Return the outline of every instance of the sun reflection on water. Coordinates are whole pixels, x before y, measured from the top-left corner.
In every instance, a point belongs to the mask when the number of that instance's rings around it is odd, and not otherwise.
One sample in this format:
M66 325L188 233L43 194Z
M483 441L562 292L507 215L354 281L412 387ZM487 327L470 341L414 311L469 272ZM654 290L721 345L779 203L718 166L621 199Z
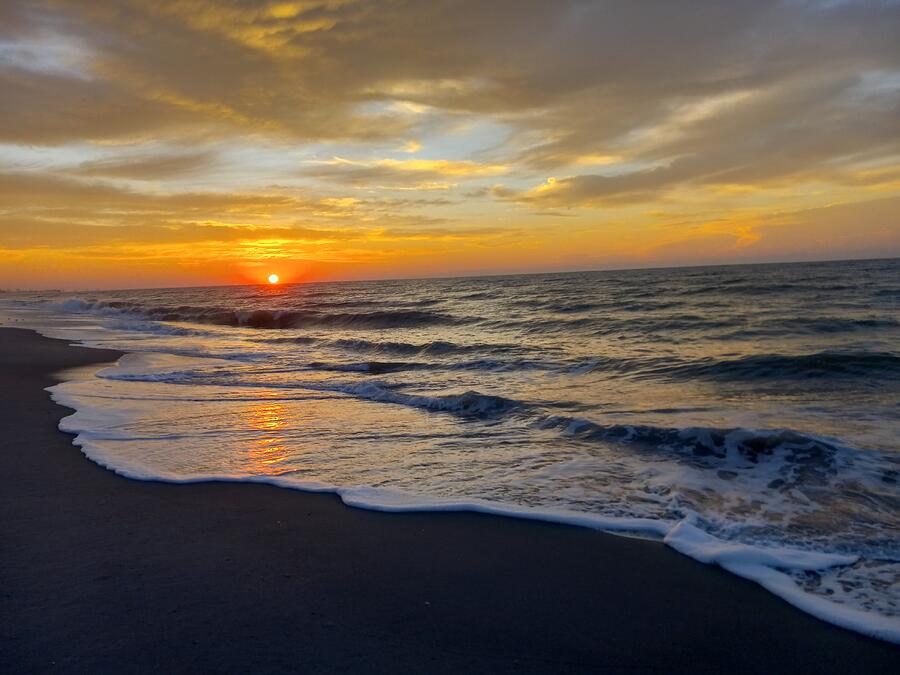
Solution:
M283 403L274 401L261 401L250 406L246 413L247 426L252 430L258 432L251 440L246 457L246 470L252 474L279 474L290 470L289 466L278 468L289 460L285 430L288 424L286 407Z

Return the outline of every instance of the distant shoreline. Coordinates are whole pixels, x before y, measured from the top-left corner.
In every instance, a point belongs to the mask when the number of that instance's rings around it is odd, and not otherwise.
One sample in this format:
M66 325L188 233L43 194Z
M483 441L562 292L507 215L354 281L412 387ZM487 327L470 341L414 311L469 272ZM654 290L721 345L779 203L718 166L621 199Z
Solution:
M752 584L716 568L696 563L654 542L627 539L580 528L473 514L383 514L346 508L334 497L248 484L177 485L126 480L86 460L55 425L66 412L43 389L57 381L52 372L115 360L120 353L75 347L19 329L0 328L0 464L6 479L0 498L0 585L5 595L0 607L0 661L13 671L112 672L254 671L489 672L893 672L900 648L830 626L804 614Z

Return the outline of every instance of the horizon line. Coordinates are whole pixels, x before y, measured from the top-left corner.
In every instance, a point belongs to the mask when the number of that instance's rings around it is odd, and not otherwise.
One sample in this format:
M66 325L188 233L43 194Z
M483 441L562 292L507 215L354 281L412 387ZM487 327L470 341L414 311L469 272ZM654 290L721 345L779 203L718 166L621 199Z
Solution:
M621 272L655 270L696 269L705 268L774 265L819 264L850 262L900 260L900 254L888 256L845 258L773 260L750 262L729 262L698 264L653 265L626 267L582 268L521 272L493 272L453 275L377 277L353 279L333 279L317 281L280 282L278 286L361 283L370 283L384 281L412 281L491 278L525 276L580 274L604 272ZM192 286L138 286L111 288L0 288L0 293L15 293L19 292L42 293L98 292L110 292L136 290L158 290L232 288L236 287L255 286L270 287L265 282L237 284L219 284Z

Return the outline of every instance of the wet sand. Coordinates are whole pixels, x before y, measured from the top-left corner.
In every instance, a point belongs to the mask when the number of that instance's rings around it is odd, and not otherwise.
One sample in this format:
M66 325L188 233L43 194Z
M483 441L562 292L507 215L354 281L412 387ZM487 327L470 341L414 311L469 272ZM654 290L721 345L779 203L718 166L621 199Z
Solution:
M46 390L62 369L116 360L118 353L72 347L19 329L0 329L0 639L0 663L4 672L464 672L582 672L895 673L900 648L840 629L805 615L751 583L678 554L657 543L614 536L585 529L474 514L384 514L347 508L336 498L253 484L216 483L180 485L126 480L88 461L56 426L68 410L52 402Z

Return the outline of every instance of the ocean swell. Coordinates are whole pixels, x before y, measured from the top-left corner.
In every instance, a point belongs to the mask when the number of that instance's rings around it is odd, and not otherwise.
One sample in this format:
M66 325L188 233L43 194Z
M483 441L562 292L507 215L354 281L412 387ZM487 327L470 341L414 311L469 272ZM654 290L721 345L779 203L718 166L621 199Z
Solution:
M795 355L773 354L751 355L734 359L706 359L663 368L662 373L669 377L688 380L697 378L722 381L821 379L819 378L855 378L875 376L894 379L900 377L900 357L892 352L825 352Z
M900 457L896 448L900 367L896 261L547 275L482 279L145 290L32 295L53 335L132 353L87 382L63 384L53 395L69 395L78 413L63 423L94 460L137 477L173 480L253 480L337 492L347 504L385 510L474 510L651 534L679 551L746 576L819 617L891 640L900 630ZM20 320L28 305L2 306Z
M75 298L63 301L57 305L63 312L93 313L103 315L130 315L156 321L212 324L221 326L266 329L294 329L312 327L354 329L379 329L406 328L460 324L466 321L444 313L418 310L381 310L362 312L327 312L315 310L269 309L236 309L185 305L175 306L146 306L141 303L124 301L94 301Z

